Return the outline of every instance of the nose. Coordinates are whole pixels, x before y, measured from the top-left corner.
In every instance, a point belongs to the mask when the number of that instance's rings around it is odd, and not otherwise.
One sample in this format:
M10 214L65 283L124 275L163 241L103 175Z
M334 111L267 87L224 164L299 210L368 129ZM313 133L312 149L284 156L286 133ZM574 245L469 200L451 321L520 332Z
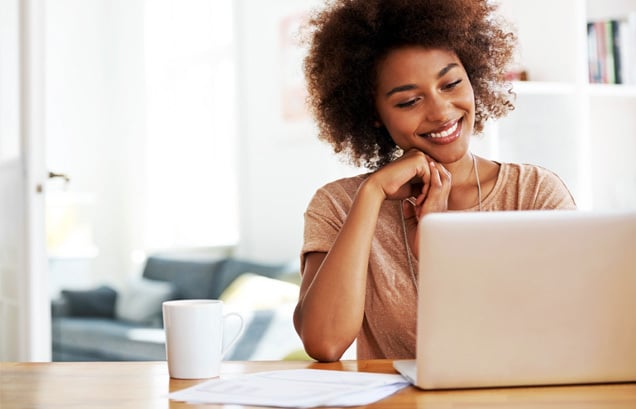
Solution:
M425 102L423 106L424 114L424 119L428 122L443 122L448 120L450 112L449 111L450 105L447 99L441 95L435 94L428 97Z

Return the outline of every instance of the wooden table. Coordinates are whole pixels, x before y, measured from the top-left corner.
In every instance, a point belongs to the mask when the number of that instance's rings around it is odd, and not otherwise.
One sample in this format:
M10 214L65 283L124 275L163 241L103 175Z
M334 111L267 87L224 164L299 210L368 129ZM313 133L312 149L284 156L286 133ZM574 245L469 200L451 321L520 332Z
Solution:
M54 408L59 409L110 409L213 408L224 407L217 405L192 405L169 400L166 394L203 382L169 379L166 362L100 362L68 363L57 362L53 363L0 363L0 409ZM442 391L422 391L409 387L370 406L374 408L436 408L543 409L588 409L593 408L636 409L636 383L582 386L564 386ZM395 373L390 360L373 360L369 361L347 361L325 364L300 361L225 362L222 366L222 376L272 370L310 368L368 372ZM237 409L243 406L228 405L227 408Z

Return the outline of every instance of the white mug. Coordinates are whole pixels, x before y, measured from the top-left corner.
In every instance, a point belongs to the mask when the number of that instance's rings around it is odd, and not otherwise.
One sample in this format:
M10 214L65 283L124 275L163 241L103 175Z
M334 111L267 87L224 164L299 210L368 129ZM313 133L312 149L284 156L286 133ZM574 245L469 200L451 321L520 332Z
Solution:
M176 300L164 302L162 306L165 336L166 336L166 351L169 373L171 378L184 379L197 379L210 378L219 376L220 365L224 355L238 340L244 329L244 321L242 316L236 313L223 314L223 302L219 300L207 300L203 299L191 300ZM238 332L227 345L223 347L223 329L225 325L225 319L231 316L239 317L240 325Z

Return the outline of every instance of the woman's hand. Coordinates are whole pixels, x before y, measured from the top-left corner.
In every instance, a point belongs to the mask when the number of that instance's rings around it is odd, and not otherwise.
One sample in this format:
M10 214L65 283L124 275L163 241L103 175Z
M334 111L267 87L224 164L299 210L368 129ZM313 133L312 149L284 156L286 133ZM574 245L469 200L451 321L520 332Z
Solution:
M434 161L427 155L419 150L411 149L405 153L402 157L378 170L370 176L368 182L377 186L381 189L386 199L395 200L402 200L411 198L418 220L426 213L446 211L451 187L451 173L440 164Z
M429 186L429 182L431 174L429 163L431 160L427 155L420 151L412 149L405 153L402 157L384 166L372 174L366 182L372 184L381 189L385 199L396 200L403 200L409 198L416 198L422 195L425 197Z
M417 258L418 255L417 226L419 221L426 214L436 212L444 212L448 210L448 200L451 188L451 174L444 166L434 161L421 151L409 150L399 159L387 165L373 174L370 178L375 178L375 182L381 186L387 199L401 200L408 199L403 202L403 210L410 247Z
M429 161L429 177L428 188L417 196L413 205L413 210L419 221L425 214L436 212L444 212L448 210L448 201L451 189L451 173L442 165L433 161Z

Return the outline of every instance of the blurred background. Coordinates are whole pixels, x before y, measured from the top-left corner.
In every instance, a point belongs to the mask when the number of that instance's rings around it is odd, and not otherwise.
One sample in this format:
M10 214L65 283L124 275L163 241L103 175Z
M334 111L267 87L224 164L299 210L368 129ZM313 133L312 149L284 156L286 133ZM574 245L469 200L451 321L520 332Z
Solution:
M6 328L19 328L21 319L29 315L32 328L23 331L28 340L49 330L42 315L61 289L83 289L106 283L116 288L140 273L149 255L172 250L197 257L223 253L262 263L297 263L302 240L303 212L314 191L328 181L365 171L344 164L316 136L316 129L304 106L303 51L297 30L320 0L24 0L0 0L0 159L1 181L12 179L14 165L29 147L20 141L21 117L20 61L21 56L20 17L23 4L35 4L41 56L41 139L35 147L49 179L42 183L45 262L26 276L16 269L15 233L23 219L22 202L9 204L10 190L1 190L3 221L0 237L0 315ZM512 75L518 108L505 119L489 124L485 134L474 139L474 152L495 160L534 163L554 170L566 181L582 210L636 209L636 14L636 0L577 0L521 2L504 0L501 9L517 27L521 46ZM590 25L618 21L622 29L623 82L592 78L598 39L590 35ZM16 350L19 342L5 338L0 353ZM23 314L20 305L31 305Z

